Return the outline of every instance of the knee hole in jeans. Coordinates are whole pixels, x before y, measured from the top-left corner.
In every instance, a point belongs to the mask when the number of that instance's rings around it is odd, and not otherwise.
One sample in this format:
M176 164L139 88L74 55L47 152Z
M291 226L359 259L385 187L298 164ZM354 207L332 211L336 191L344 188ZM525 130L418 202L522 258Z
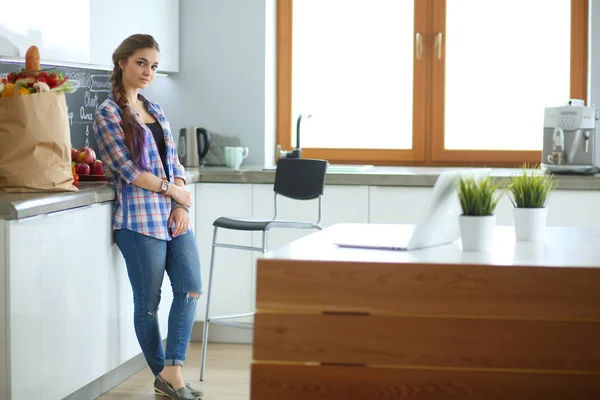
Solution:
M150 319L153 320L156 318L156 315L158 311L158 307L155 311L147 311L147 314Z
M199 299L200 294L197 292L190 292L186 294L186 299L188 302L190 298L195 302L197 303Z

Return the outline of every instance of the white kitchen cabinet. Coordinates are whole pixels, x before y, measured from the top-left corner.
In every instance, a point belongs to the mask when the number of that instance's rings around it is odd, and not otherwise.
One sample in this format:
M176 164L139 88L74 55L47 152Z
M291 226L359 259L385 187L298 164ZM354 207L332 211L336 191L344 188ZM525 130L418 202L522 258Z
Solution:
M513 225L513 219L512 212L513 206L509 198L505 193L501 193L495 212L496 218L496 225L501 226L509 226Z
M416 224L427 203L429 202L433 192L432 187L394 187L372 186L370 188L369 222L374 223ZM512 215L512 204L509 199L505 194L500 194L500 198L495 213L497 217L496 225L509 226L513 224Z
M570 227L596 228L600 227L600 213L597 211L600 204L600 191L588 190L558 190L550 195L548 203L548 218L547 223L549 226Z
M133 297L124 261L118 247L112 244L111 225L112 202L7 222L7 265L9 309L10 358L3 358L9 363L11 400L35 398L54 399L65 397L124 363L141 352L133 328ZM164 293L158 314L163 338L167 332L167 317L172 299L169 281L165 279L162 289Z
M206 298L209 280L209 270L212 247L213 229L213 221L219 217L252 217L252 184L242 184L200 183L196 185L196 237L200 253L203 294L200 299L197 311L197 320L204 320L205 316ZM252 302L252 292L251 288L252 276L252 253L248 251L222 248L217 248L215 259L215 269L213 275L213 289L211 301L211 315L235 314L249 312ZM244 232L219 229L218 242L246 245L252 245L252 236L250 232Z
M550 194L547 205L548 209L547 226L566 227L596 228L600 226L600 214L596 211L600 202L600 191L588 190L558 190ZM496 213L498 217L497 225L513 225L513 206L507 195L504 195L499 204Z
M189 209L189 217L191 225L192 230L196 233L196 188L197 184L190 184L186 186L187 190L190 192L191 196L191 206Z
M0 56L19 57L24 57L27 49L32 45L36 45L39 49L42 60L84 63L90 63L90 2L85 0L63 0L59 3L51 5L47 1L37 0L29 0L22 6L15 4L11 11L8 4L4 4L3 10L0 14ZM109 32L112 27L106 27L105 31ZM19 12L18 7L22 7L23 11Z
M6 399L10 398L10 372L9 347L10 344L9 339L10 332L7 326L9 312L9 292L4 288L7 288L8 275L8 246L7 242L8 224L5 220L0 220L0 288L3 288L0 291L0 321L3 321L0 325L0 399Z
M325 228L337 223L348 222L364 223L368 222L368 186L352 186L330 185L325 188L323 197L321 226ZM318 210L318 200L300 201L278 196L278 219L313 222L317 222ZM273 217L273 205L274 193L272 184L254 184L252 203L253 204L252 217L262 219L269 219ZM290 229L272 229L268 237L268 249L272 250L285 245L292 241L315 232L314 230ZM254 243L257 247L261 245L261 234L257 232Z
M432 187L384 187L370 186L369 191L369 223L384 223L415 224L426 203L430 199L432 192ZM600 213L594 212L600 202L600 191L584 190L558 190L550 194L548 205L548 214L547 225L565 227L569 226L578 227L600 227ZM505 226L513 226L513 206L507 194L500 192L500 198L495 213L497 217L496 225Z
M152 35L159 45L161 54L159 71L166 72L179 72L179 0L90 0L91 28L90 40L91 52L91 64L112 65L112 54L121 42L132 34L143 33Z
M398 187L376 186L369 186L369 223L376 223L405 224L416 224L421 211L431 196L432 192L432 187Z
M416 224L427 203L429 202L433 192L432 187L394 187L372 186L370 188L369 222L374 223ZM496 225L509 226L513 224L512 213L512 204L507 196L499 193L500 197L495 213L497 217Z
M0 13L0 56L24 58L27 49L32 45L39 47L42 63L68 64L72 63L93 65L112 68L112 53L125 38L135 33L146 33L152 35L159 44L161 52L159 71L166 72L179 72L179 0L64 0L55 6L49 6L45 0L29 0L26 6L27 10L33 10L25 16L19 16L18 12L10 12ZM57 10L51 19L46 11L53 7Z

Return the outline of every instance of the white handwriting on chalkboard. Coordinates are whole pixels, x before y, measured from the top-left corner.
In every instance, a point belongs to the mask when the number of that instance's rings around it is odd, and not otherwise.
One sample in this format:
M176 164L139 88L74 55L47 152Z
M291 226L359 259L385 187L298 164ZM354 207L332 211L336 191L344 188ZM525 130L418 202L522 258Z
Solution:
M73 81L74 89L74 93L77 89L82 88L87 88L91 87L91 79L89 74L85 72L73 72L75 73L70 73L68 74L68 78L72 83Z
M95 109L98 105L98 96L96 93L92 98L90 91L86 91L84 95L84 106L88 107L92 107Z
M68 105L67 107L67 113L70 125L71 127L73 124L74 113L73 112L69 112Z
M94 111L98 105L98 95L96 94L92 95L90 91L85 91L84 96L84 104L80 108L80 119L83 121L93 121L93 109ZM86 108L91 108L92 112L87 112Z
M86 113L85 110L84 106L81 106L80 109L80 118L81 120L85 120L92 121L93 119L93 113Z
M90 75L92 81L90 90L93 92L109 92L112 90L112 86L111 77L108 75Z

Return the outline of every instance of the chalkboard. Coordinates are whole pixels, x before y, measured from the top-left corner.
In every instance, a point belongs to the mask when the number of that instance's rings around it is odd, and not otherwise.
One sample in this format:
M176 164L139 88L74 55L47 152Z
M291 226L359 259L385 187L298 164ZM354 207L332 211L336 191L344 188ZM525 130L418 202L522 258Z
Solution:
M66 99L68 110L70 125L72 146L78 149L86 145L92 147L98 154L98 148L92 130L94 111L108 96L112 86L110 78L110 71L102 70L96 70L68 67L61 67L49 65L42 65L40 69L45 70L53 69L57 72L61 72L73 82L75 88L72 93L66 93ZM10 63L0 63L0 78L6 77L8 73L20 71L24 64Z

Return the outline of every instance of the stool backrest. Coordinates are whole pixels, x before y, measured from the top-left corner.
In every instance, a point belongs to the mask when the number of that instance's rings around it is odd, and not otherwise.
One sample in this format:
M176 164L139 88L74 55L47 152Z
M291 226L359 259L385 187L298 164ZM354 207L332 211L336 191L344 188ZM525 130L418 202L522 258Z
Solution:
M326 160L312 159L294 159L280 158L277 163L277 167L275 175L274 189L275 193L290 198L298 200L311 200L323 195L326 174L328 162Z

